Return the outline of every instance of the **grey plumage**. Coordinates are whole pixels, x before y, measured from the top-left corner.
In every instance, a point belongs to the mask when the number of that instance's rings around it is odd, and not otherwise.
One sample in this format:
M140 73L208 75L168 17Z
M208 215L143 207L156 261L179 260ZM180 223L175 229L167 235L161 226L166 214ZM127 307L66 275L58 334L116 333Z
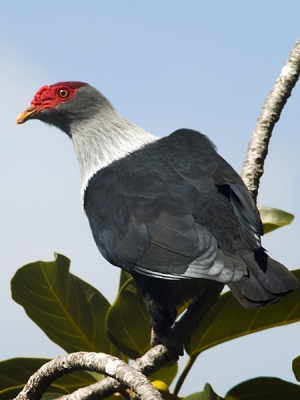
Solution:
M72 139L82 175L82 199L95 241L102 255L111 263L131 273L139 286L151 316L155 337L164 342L176 317L176 306L197 299L198 282L207 279L208 285L227 284L241 304L246 308L275 302L298 286L298 280L281 264L269 257L261 245L262 225L258 211L240 177L234 170L217 152L210 140L199 132L183 129L161 139L154 137L119 115L104 96L95 89L86 84L75 83L76 92L71 99L51 107L42 108L20 120L36 118L56 126L66 132ZM68 88L68 82L52 86L63 85Z

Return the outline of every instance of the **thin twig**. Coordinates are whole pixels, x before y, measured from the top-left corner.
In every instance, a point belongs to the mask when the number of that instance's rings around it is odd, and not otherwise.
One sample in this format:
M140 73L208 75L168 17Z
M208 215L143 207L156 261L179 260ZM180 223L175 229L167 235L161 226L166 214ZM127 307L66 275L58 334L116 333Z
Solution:
M195 362L199 354L193 356L188 358L188 360L177 381L173 392L174 395L178 395L179 392L188 374Z
M300 39L298 39L295 46L292 50L289 58L282 70L280 75L262 107L261 112L259 117L250 142L248 146L246 155L242 170L241 175L255 203L257 198L260 179L264 171L264 164L268 151L268 146L274 126L279 119L282 111L299 77L300 71Z

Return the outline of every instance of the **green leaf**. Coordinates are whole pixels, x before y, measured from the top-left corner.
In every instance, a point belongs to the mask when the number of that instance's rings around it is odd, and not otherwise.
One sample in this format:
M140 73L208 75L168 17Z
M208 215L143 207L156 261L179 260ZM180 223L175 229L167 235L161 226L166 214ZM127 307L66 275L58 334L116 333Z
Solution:
M226 400L294 400L300 398L300 386L280 379L272 377L259 377L241 383L229 390L225 397Z
M43 397L42 395L42 400L54 400L58 399L61 395L58 393L54 393L55 392L51 393L44 393Z
M178 363L174 361L172 361L166 364L159 370L152 374L148 377L150 381L160 381L165 383L168 387L170 386L178 371Z
M300 286L294 292L288 295L277 303L269 306L246 309L240 305L230 291L220 296L218 300L211 308L206 316L194 332L190 340L184 345L190 357L194 357L206 349L235 338L273 327L289 324L300 320ZM297 270L292 273L300 280L300 270Z
M106 322L106 328L111 341L125 354L134 359L143 355L146 351L150 349L150 318L143 301L140 293L135 284L134 280L131 277L122 287L114 303L108 311Z
M169 390L167 385L162 381L158 380L154 380L156 381L152 381L153 386L159 390L164 400L180 400L180 399L177 395L171 394Z
M47 363L51 359L21 358L15 358L0 362L0 400L5 400L14 398L22 389L27 382L30 376L34 374L43 364ZM79 371L64 376L56 380L47 390L46 392L63 394L71 393L79 388L93 384L97 381L90 373L83 371Z
M300 356L299 356L295 358L292 363L292 368L295 376L298 382L299 380L300 382Z
M67 352L86 351L104 352L115 355L120 356L119 351L111 344L105 329L105 318L110 305L104 296L93 287L69 272L70 260L63 255L57 254L55 260L50 262L38 261L24 266L17 271L11 282L12 297L18 303L23 306L27 314L45 333L52 341L60 346Z
M185 400L224 400L215 393L210 385L211 384L206 383L205 388L204 386L204 391L195 393L188 396L183 399Z
M281 227L291 224L294 218L294 215L281 210L269 207L265 207L261 206L263 207L258 207L261 217L263 225L264 232L265 234L270 232Z
M130 279L132 279L132 278L131 274L127 272L122 269L121 269L119 281L119 292L120 290L125 283Z

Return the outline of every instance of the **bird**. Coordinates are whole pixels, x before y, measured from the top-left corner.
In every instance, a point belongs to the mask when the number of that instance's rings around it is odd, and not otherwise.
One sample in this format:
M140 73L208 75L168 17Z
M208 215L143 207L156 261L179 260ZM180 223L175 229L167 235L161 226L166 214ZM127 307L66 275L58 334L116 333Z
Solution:
M218 153L215 146L207 136L195 130L183 128L163 137L156 137L118 114L108 99L95 88L85 82L60 82L49 86L45 85L36 92L30 106L18 115L16 123L21 124L29 120L37 119L58 128L71 138L79 164L81 176L81 200L96 244L101 254L109 263L131 273L140 291L151 318L152 331L151 345L161 343L175 350L179 355L183 354L182 342L174 336L173 329L179 306L196 303L201 287L205 284L208 291L222 288L226 284L241 305L248 308L272 304L298 287L299 281L285 266L270 257L261 244L263 228L259 212L241 177Z

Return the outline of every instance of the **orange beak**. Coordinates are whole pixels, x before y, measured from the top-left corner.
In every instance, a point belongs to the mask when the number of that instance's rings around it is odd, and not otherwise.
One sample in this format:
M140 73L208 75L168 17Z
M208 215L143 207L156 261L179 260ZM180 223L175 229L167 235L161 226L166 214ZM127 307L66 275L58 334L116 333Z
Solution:
M21 124L27 121L31 115L32 115L38 111L37 107L31 105L24 111L19 114L16 120L17 125L18 124Z

